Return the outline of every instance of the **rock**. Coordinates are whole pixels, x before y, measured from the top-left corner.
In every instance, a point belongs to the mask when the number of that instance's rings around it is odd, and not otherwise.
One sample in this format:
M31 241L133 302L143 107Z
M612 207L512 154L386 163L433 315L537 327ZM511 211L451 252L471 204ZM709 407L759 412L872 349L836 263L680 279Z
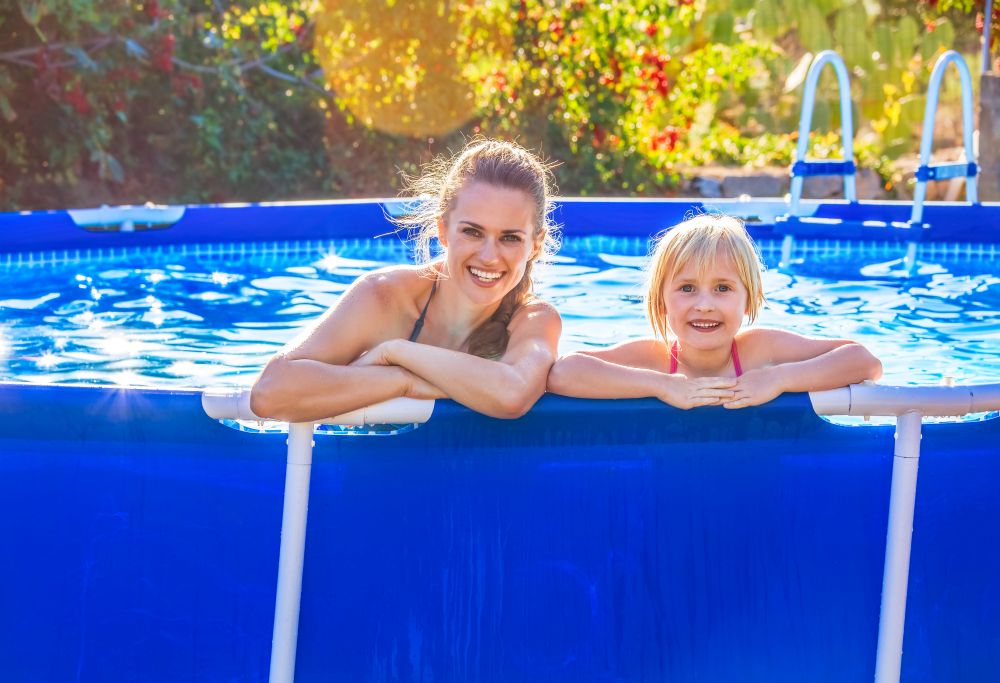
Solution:
M842 198L844 196L843 189L844 180L842 176L811 176L804 179L802 197L816 199Z
M724 178L721 183L723 197L738 197L742 195L748 195L755 198L764 197L779 197L785 194L788 188L788 182L787 173L780 175L769 173L757 173L742 175L731 175Z
M697 176L691 179L690 184L690 188L697 196L705 198L721 198L723 195L721 182L714 178Z
M856 175L856 195L859 200L864 199L870 200L875 199L886 199L888 196L885 190L883 180L874 170L867 168L863 168L858 171Z

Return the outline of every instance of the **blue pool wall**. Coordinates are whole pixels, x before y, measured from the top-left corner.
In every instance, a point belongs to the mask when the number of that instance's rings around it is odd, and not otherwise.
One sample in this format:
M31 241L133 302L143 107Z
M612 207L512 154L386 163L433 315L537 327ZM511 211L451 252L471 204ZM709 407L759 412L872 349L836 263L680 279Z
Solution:
M651 401L583 401L547 396L521 421L498 422L442 400L427 425L395 436L317 437L298 656L299 681L853 681L873 679L893 440L891 427L836 427L816 417L803 395L787 395L765 406L734 412L712 409L682 412ZM241 433L204 416L196 392L0 383L0 674L9 681L263 681L267 678L284 472L284 435ZM1000 521L998 419L924 426L903 661L904 681L993 680L1000 670L1000 553L994 541ZM92 233L77 227L66 211L0 215L0 252L8 264L41 252L307 239L368 238L388 232L395 203L335 202L273 206L189 207L169 229ZM556 216L568 235L648 236L708 207L752 217L751 232L758 239L778 239L781 202L574 200L562 202ZM997 244L1000 208L995 207L928 206L921 241ZM860 204L883 222L907 220L908 204ZM858 207L832 202L815 207L816 216L857 218ZM878 235L897 242L910 232L856 225L848 239ZM834 224L824 239L841 239Z
M229 206L189 206L178 221L168 228L125 232L112 230L92 232L79 227L67 211L0 213L0 254L26 253L49 250L104 249L157 246L166 247L200 243L309 240L344 238L372 238L392 233L394 227L387 217L399 212L406 203L398 200L371 200L304 203L284 203ZM863 221L901 224L910 218L910 203L887 202L829 202L807 205L812 216L833 222L825 226L801 226L797 228L807 238L858 239L877 241L967 242L989 244L1000 243L1000 205L926 204L924 219L929 228L864 227ZM775 219L788 210L781 200L742 201L722 199L709 202L683 200L598 199L563 199L557 203L554 218L567 235L650 236L700 212L717 211L748 217L750 233L757 239L780 239L790 228L775 225Z
M479 416L449 401L439 401L428 424L394 436L317 436L305 564L298 661L298 681L859 681L873 678L893 442L892 427L837 427L815 416L805 395L791 394L762 407L738 411L711 408L683 412L651 400L589 401L547 396L524 418L513 423ZM0 670L9 681L263 681L267 677L284 471L285 435L240 432L204 416L197 392L0 384L0 539L0 577L5 593L0 614ZM997 547L1000 421L924 425L902 675L906 681L991 680L1000 668L1000 551Z

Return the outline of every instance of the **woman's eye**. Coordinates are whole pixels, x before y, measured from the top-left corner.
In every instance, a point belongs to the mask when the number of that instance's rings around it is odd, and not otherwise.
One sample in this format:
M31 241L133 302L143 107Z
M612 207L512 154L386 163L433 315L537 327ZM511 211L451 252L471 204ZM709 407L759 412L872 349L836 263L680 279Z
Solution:
M513 242L517 242L518 243L523 241L522 236L515 234L509 234L505 235L501 238L503 241Z
M462 232L466 235L475 237L479 235L479 231L477 229L470 227L465 227Z

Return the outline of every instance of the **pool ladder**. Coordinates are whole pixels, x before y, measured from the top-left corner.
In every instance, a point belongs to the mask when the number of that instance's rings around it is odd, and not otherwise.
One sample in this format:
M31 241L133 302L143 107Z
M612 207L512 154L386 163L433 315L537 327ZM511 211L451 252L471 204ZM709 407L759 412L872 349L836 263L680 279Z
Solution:
M843 176L845 197L849 203L856 203L856 171L853 148L853 119L850 95L850 81L846 66L841 56L833 50L824 50L817 55L810 66L807 76L799 125L795 160L791 168L790 217L793 221L802 217L800 203L805 178L811 176ZM839 86L842 141L845 157L840 160L812 161L807 159L808 143L814 109L817 85L821 72L828 63L834 67ZM783 239L781 255L781 267L790 265L794 241L793 234L786 234Z
M906 254L903 260L904 269L910 274L915 268L921 230L930 226L922 221L928 181L966 177L966 202L978 205L977 184L978 167L973 147L973 120L971 75L964 59L957 51L949 50L938 58L932 72L925 111L913 204L909 222L888 222L876 220L863 220L851 222L876 227L909 230ZM791 168L790 210L788 215L777 220L793 225L809 223L811 218L801 210L801 196L805 178L809 176L843 175L845 200L857 207L853 142L853 123L848 72L841 56L830 49L817 54L810 67L807 77L800 120L795 160ZM811 161L806 158L819 74L828 63L834 65L839 85L842 137L844 156L843 160ZM941 83L948 65L954 62L961 78L963 138L966 162L931 164L930 159ZM784 235L781 253L781 267L791 265L794 240L793 230Z
M957 51L949 50L941 55L933 67L925 110L918 167L916 171L916 184L909 226L913 231L930 227L923 220L923 210L926 197L927 182L931 180L944 180L965 176L966 200L972 204L978 204L977 182L978 168L973 147L973 112L971 75L964 59ZM945 71L953 61L959 73L961 85L963 140L966 161L958 163L930 164L936 115L941 84ZM904 263L907 269L912 270L916 264L918 240L909 240Z

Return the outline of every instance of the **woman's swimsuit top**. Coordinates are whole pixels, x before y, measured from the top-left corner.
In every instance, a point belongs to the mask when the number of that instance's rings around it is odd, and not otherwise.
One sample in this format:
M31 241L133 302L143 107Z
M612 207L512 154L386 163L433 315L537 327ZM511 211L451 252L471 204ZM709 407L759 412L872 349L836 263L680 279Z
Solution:
M678 366L678 346L675 340L670 348L670 374L676 374ZM736 377L742 376L742 371L736 344L734 339L731 348L731 354Z
M416 341L423 327L427 311L430 303L436 291L437 282L437 278L435 278L428 298L418 318L415 323L408 341L414 342Z

